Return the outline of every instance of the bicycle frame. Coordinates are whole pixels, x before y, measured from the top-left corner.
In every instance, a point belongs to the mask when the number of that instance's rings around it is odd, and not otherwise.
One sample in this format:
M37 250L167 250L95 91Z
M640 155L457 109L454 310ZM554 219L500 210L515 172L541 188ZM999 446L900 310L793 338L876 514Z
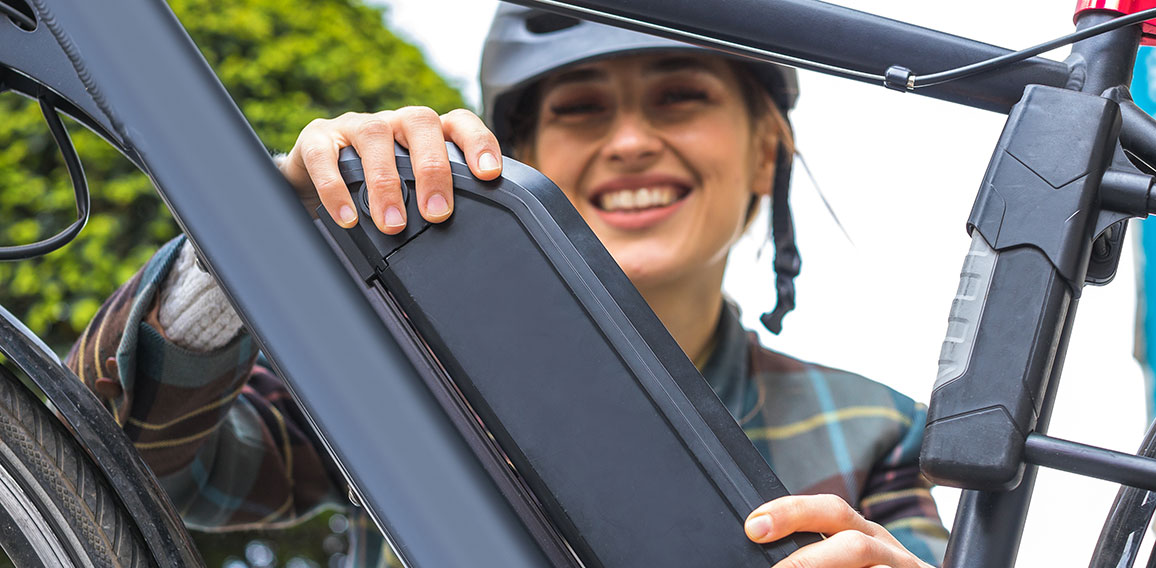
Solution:
M0 24L0 85L32 97L42 96L105 138L151 177L170 209L323 436L370 513L403 559L415 566L545 566L543 555L399 348L309 220L252 130L163 2L30 0L41 24L32 34ZM719 6L639 0L593 1L518 0L677 38L687 37L748 56L772 59L771 52L879 74L897 63L912 69L937 69L989 58L1004 49L818 2L803 0L740 0ZM1009 493L966 492L958 515L949 560L951 566L1011 565L1031 492L1031 467L1019 489ZM927 95L996 112L1008 112L1029 84L1065 86L1070 76L1066 64L1034 58L999 72L927 89ZM68 373L45 377L24 331L1 338L0 350L44 387ZM1156 164L1152 121L1125 112L1123 138L1131 142L1130 152ZM838 19L857 35L835 43L797 22L826 22ZM1119 43L1091 42L1117 63L1135 51L1138 36ZM56 406L71 405L82 393L45 388ZM1121 83L1118 69L1088 84L1105 87ZM360 443L366 432L376 433L372 447ZM385 373L399 377L393 381L365 380ZM74 430L91 428L66 414ZM865 44L880 46L868 54L854 48ZM1047 399L1053 397L1058 380L1049 381ZM1047 426L1045 409L1038 432ZM328 290L323 300L314 291Z

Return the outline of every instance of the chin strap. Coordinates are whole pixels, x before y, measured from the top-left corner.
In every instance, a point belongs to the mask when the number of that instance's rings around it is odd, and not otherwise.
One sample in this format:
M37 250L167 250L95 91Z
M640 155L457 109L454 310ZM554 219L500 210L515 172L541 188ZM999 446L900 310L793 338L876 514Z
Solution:
M771 231L775 248L774 265L777 301L773 310L762 315L759 319L767 329L776 335L782 331L782 320L795 306L794 278L800 273L801 261L796 244L788 196L793 155L780 143L778 152L774 182L771 198L772 208L770 217Z

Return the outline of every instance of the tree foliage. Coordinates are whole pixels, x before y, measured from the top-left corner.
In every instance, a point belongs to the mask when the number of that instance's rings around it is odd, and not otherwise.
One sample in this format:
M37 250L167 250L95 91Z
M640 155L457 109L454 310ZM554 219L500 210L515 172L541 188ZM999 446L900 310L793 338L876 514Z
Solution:
M357 0L170 0L173 9L265 144L272 150L288 151L302 127L315 118L335 116L347 111L367 112L413 104L428 105L442 112L462 105L460 94L427 66L421 53L385 29L382 9L365 5ZM0 301L57 350L66 349L95 313L102 301L141 266L161 244L180 231L147 179L103 140L70 122L74 143L85 167L92 194L92 218L78 239L61 250L34 261L0 264ZM35 103L13 94L0 95L0 245L24 244L53 235L75 219L72 189L62 162Z

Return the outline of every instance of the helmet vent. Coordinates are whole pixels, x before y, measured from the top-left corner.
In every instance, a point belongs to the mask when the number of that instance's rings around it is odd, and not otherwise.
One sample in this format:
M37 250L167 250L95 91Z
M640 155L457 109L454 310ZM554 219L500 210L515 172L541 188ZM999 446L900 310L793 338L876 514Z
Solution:
M549 12L539 12L528 17L525 21L527 30L535 34L545 34L559 31L579 25L581 21L575 18Z

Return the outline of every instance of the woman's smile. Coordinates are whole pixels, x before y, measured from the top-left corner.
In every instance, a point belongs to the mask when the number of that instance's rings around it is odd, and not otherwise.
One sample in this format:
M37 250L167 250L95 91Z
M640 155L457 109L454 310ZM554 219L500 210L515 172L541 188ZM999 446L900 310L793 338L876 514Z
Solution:
M693 191L692 183L678 176L650 174L614 178L596 187L588 197L593 212L609 226L626 231L644 230L661 223L676 213Z

